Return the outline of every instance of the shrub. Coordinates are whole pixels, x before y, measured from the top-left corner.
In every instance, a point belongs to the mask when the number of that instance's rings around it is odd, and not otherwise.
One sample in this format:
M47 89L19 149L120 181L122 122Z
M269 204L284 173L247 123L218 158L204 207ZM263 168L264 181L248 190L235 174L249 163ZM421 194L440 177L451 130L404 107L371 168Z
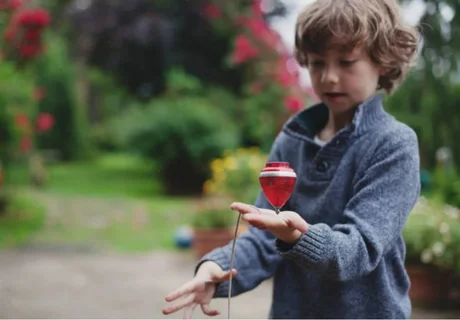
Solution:
M407 253L407 262L414 264L426 264L435 266L443 269L450 270L460 273L460 210L450 205L445 205L438 201L421 197L412 211L404 228L403 235L406 243Z
M155 161L159 166L157 172L168 194L200 194L204 180L209 179L210 171L208 165L210 160L222 155L223 150L237 147L239 140L235 126L223 111L209 104L206 98L184 97L184 98L156 100L147 105L129 109L123 116L116 120L116 130L119 141L123 146Z
M210 179L205 182L204 187L204 193L211 196L219 196L228 197L235 201L239 201L247 203L253 203L258 195L260 188L259 179L259 175L265 164L267 159L267 154L261 153L259 148L254 147L245 149L241 148L234 151L226 150L222 158L214 159L210 164L212 175Z
M52 149L59 152L63 160L69 160L84 159L88 157L90 153L89 137L87 120L85 110L78 101L75 87L76 79L74 68L66 50L65 44L61 38L55 36L49 39L49 46L47 51L37 62L36 75L37 73L37 83L44 91L44 97L39 103L39 110L50 114L54 116L56 123L54 127L40 137L37 142L39 148L46 149Z

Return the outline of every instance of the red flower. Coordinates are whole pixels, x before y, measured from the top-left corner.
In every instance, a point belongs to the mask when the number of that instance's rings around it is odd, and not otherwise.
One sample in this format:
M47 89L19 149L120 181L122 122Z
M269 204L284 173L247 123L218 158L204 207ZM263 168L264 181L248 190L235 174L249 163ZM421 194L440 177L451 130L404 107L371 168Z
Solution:
M235 63L242 63L250 59L257 57L259 53L258 49L254 47L250 40L244 35L239 35L235 40L235 49L233 54L232 59Z
M285 106L289 111L296 112L302 109L303 105L303 103L302 99L299 98L294 96L287 96L284 101Z
M9 3L9 7L11 10L15 10L22 6L23 2L22 0L10 0Z
M19 149L24 153L26 153L30 151L32 147L32 139L29 137L23 137L20 142Z
M41 32L39 30L35 29L27 29L24 36L27 41L31 41L35 42L40 40L41 36Z
M261 2L260 0L254 0L252 6L252 12L257 15L262 15Z
M9 42L13 40L15 37L17 33L18 29L14 25L10 25L4 32L4 40L5 42Z
M54 116L48 113L41 113L38 117L36 121L36 123L37 129L39 133L43 133L43 132L47 131L53 127L54 123Z
M18 15L17 19L18 23L26 27L32 28L34 27L38 28L42 28L46 26L50 23L50 17L49 13L45 10L40 8L35 8L37 9L28 9L20 12Z
M47 90L46 87L38 86L39 87L35 87L33 92L32 94L32 98L36 101L40 101L44 98L45 98L47 94Z
M214 4L207 4L203 9L203 14L208 18L213 20L218 18L222 15L222 11L219 7Z
M19 47L19 52L22 57L27 58L32 58L36 56L42 52L43 50L43 45L42 47L41 43L31 43L29 44L25 44Z
M17 114L15 121L17 127L24 130L29 128L30 124L30 120L28 115L23 113L18 113L20 114Z
M0 10L14 10L18 8L22 5L22 0L0 0Z
M258 94L262 92L263 87L261 83L257 81L257 82L252 83L250 86L250 91L251 93Z

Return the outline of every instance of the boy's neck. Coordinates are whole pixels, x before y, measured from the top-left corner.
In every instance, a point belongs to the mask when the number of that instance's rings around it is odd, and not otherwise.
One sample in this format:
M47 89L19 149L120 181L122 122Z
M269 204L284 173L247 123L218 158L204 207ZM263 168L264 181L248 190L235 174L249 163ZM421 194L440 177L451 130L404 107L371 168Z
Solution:
M328 120L325 126L318 134L321 140L328 141L332 139L337 133L351 122L353 118L356 108L355 108L343 113L335 114L329 111L329 115Z

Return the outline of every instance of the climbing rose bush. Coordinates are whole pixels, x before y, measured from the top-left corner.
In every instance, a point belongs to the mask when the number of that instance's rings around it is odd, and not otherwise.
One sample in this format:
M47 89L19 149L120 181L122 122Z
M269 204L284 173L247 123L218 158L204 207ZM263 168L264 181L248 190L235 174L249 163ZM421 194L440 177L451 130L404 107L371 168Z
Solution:
M317 99L310 88L301 86L299 76L300 67L297 63L277 32L272 29L265 19L260 0L251 0L250 5L243 6L237 1L208 0L201 11L217 29L224 30L236 30L232 52L229 57L229 62L239 66L244 65L249 71L247 75L248 87L248 92L252 94L266 93L267 89L281 92L279 96L280 102L288 113L292 114L304 108L309 99L313 101ZM277 85L273 88L273 83Z

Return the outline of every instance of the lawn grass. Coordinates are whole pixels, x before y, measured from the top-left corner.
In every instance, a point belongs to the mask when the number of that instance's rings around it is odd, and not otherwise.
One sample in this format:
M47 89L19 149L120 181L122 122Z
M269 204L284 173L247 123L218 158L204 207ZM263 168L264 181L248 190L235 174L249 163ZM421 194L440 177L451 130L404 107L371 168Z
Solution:
M193 203L198 199L179 197L169 197L161 194L161 185L154 176L155 166L133 155L119 154L107 154L88 162L65 163L48 165L49 183L42 189L36 190L28 186L27 169L18 165L12 168L9 175L10 185L21 194L31 195L39 201L45 201L53 212L53 220L36 235L35 241L54 244L92 245L106 249L125 252L136 252L152 250L174 250L174 231L180 226L188 223L193 212ZM91 220L103 220L102 226L93 226Z
M27 242L33 234L42 228L45 220L46 211L44 207L36 204L31 198L21 196L13 197L11 201L4 212L0 213L0 248L5 248L17 246Z
M49 182L45 188L46 191L56 194L62 194L96 196L117 196L137 198L147 198L161 193L161 186L155 178L153 174L155 167L152 163L133 155L112 153L114 154L105 154L91 161L83 162L60 163L47 166L49 178ZM27 170L23 165L18 165L11 168L8 178L8 183L13 186L28 186Z

